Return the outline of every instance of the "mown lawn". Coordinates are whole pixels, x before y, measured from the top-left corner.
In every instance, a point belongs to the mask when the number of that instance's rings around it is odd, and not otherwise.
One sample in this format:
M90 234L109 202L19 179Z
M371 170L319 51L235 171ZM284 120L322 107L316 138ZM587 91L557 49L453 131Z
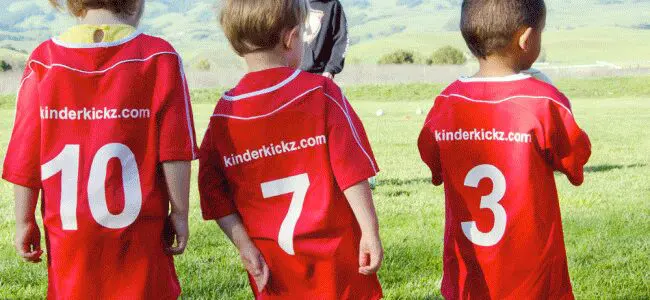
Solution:
M578 188L572 187L564 177L557 176L563 217L570 272L576 296L581 299L605 298L646 299L650 297L650 156L650 92L647 78L628 79L574 80L559 82L572 98L575 114L580 125L590 134L593 145L593 156L586 170L585 184ZM443 191L430 185L427 172L417 153L416 140L425 115L415 114L418 108L428 111L432 104L433 95L442 87L434 85L413 85L409 86L370 86L345 88L353 104L363 120L382 171L378 178L380 184L374 192L387 257L379 276L387 299L440 299L441 257L444 218ZM192 192L191 241L186 254L176 259L185 299L251 299L246 278L235 251L214 223L202 222L200 215L195 183ZM43 298L46 290L46 264L32 265L21 262L12 249L13 221L13 206L10 186L3 181L0 185L0 299L26 299ZM217 93L213 91L195 91L195 117L198 135L202 138ZM5 151L13 119L13 106L0 98L0 154ZM376 118L375 111L381 107L387 114Z

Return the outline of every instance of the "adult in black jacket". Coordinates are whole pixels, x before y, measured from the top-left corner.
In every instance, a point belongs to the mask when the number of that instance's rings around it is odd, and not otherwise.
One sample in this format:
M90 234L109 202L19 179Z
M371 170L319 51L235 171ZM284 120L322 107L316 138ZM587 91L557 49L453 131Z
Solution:
M345 58L348 46L347 21L341 3L337 0L310 0L311 10L305 35L305 41L307 44L303 58L301 69L313 73L318 73L330 78L332 78L343 70Z

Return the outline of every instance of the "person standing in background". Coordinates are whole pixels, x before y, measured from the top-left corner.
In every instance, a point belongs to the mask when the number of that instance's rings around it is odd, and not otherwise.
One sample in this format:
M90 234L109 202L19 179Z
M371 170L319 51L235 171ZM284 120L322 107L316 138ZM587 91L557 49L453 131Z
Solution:
M301 69L307 72L321 74L326 77L332 79L343 70L345 58L349 43L347 31L347 22L342 5L338 0L310 0L311 9L308 20L308 25L305 31L304 39L306 44Z

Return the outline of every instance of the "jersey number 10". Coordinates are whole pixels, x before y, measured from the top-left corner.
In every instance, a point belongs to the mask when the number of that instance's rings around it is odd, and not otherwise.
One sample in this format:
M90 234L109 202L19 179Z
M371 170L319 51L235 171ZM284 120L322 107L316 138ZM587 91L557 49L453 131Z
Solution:
M126 227L133 223L139 214L142 206L142 194L139 173L136 160L132 151L125 144L113 143L104 146L98 150L93 159L88 180L87 194L90 212L97 223L107 228L118 229ZM45 180L61 172L61 195L60 214L63 230L77 230L77 211L79 175L80 145L66 145L62 151L52 160L41 166L41 178ZM114 158L118 158L121 163L125 205L121 214L113 215L108 209L105 190L105 184L108 162Z

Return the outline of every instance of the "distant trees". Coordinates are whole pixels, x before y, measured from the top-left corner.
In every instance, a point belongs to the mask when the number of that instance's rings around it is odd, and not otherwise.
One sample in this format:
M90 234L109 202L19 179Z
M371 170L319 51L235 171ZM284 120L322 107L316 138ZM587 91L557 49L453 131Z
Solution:
M393 52L385 55L380 58L378 62L380 64L411 64L420 63L421 59L414 51L406 50L397 50Z
M211 63L206 59L202 59L196 63L195 68L202 71L209 71L211 68Z
M446 46L436 50L427 60L426 63L429 65L461 65L466 63L467 59L462 51L450 46Z
M381 57L378 62L380 64L416 64L439 65L461 65L466 63L467 59L462 51L451 46L446 46L437 50L429 57L425 58L420 54L414 51L401 49L387 54Z
M13 69L13 67L8 63L4 60L0 60L0 71L3 72L9 71Z

